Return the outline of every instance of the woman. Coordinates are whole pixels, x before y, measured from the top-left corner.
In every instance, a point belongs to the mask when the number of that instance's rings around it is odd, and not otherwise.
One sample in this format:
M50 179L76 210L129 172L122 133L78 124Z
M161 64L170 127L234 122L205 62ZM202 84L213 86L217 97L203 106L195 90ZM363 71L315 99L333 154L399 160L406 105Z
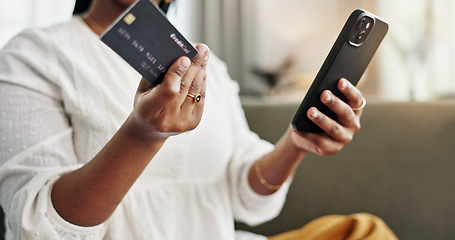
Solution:
M323 92L320 99L337 114L337 121L330 119L313 107L307 115L327 133L323 134L298 133L290 127L275 146L261 140L249 130L239 102L237 84L230 79L223 63L211 54L206 44L196 45L199 53L192 61L185 57L178 59L168 70L162 84L154 87L140 77L138 73L101 42L98 36L125 10L132 4L134 0L93 0L89 10L66 23L43 29L34 29L23 32L9 42L0 54L1 128L2 135L0 179L1 203L7 215L8 239L236 239L233 219L251 224L258 224L276 216L281 209L294 171L303 157L309 152L322 155L338 153L360 128L361 109L363 98L360 92L346 80L340 79L338 87L348 100L346 104L328 91ZM200 94L201 100L194 100Z

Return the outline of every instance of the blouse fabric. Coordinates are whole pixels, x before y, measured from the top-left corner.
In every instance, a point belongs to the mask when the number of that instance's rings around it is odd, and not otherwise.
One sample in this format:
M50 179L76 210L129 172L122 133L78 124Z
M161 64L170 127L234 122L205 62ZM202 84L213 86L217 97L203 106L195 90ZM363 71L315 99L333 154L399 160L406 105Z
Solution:
M241 105L236 82L230 79L225 64L212 54L208 63L206 104L201 122L195 130L169 138L138 179L109 219L98 226L84 227L74 225L62 219L53 207L50 196L53 185L61 175L79 168L93 158L110 139L132 111L134 96L141 76L120 57L99 40L98 36L92 32L79 16L75 16L70 22L42 29L31 29L21 33L10 41L0 52L0 148L0 200L7 216L7 239L166 239L231 240L240 238L234 230L234 219L252 225L260 224L278 215L284 203L289 181L277 192L268 196L259 195L250 188L247 178L248 170L254 161L273 149L273 145L260 139L257 135L249 130ZM264 239L263 237L250 235L250 239Z

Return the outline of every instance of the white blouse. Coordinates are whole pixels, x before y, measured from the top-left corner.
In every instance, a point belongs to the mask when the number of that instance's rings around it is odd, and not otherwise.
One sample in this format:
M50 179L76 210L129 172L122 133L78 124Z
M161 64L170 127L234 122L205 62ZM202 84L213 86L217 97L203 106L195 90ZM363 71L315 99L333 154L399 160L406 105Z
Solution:
M74 17L70 22L43 29L31 29L20 34L8 43L0 53L0 199L7 216L7 239L178 239L219 240L240 238L234 229L234 219L252 225L260 224L277 216L285 200L289 182L272 196L262 196L254 192L248 184L247 173L252 162L273 149L273 145L258 138L248 127L238 96L238 85L228 75L225 65L212 54L208 66L206 106L200 125L194 130L169 138L127 194L112 216L105 223L92 227L82 227L71 224L60 217L53 207L50 197L52 186L62 174L77 169L92 159L114 134L131 112L136 89L141 77L137 72L101 42L79 17ZM264 239L264 237L250 235L247 239Z

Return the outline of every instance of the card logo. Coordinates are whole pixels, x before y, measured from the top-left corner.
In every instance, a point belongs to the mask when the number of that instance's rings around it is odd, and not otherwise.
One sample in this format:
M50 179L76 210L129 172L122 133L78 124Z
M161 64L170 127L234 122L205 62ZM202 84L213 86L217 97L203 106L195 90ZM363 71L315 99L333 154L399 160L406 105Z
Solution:
M136 18L132 13L128 13L123 19L126 24L131 25L136 19Z
M189 51L187 47L182 41L178 39L175 33L172 33L170 36L171 38L182 50L184 52L187 54L189 53Z

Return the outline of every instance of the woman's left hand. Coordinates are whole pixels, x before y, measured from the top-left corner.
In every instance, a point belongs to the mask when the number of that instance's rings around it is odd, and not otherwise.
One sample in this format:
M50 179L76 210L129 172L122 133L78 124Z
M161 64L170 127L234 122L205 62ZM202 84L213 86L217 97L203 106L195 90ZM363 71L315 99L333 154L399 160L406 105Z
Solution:
M365 101L360 91L348 81L345 79L340 79L337 85L339 90L347 97L347 103L340 99L327 89L320 96L322 102L337 115L336 120L330 118L314 107L310 108L307 113L308 117L316 124L326 132L321 134L315 133L299 132L293 128L291 135L293 143L299 148L305 151L309 151L321 156L325 155L336 154L346 145L352 141L353 137L360 129L360 118L362 114L362 108L364 107Z

